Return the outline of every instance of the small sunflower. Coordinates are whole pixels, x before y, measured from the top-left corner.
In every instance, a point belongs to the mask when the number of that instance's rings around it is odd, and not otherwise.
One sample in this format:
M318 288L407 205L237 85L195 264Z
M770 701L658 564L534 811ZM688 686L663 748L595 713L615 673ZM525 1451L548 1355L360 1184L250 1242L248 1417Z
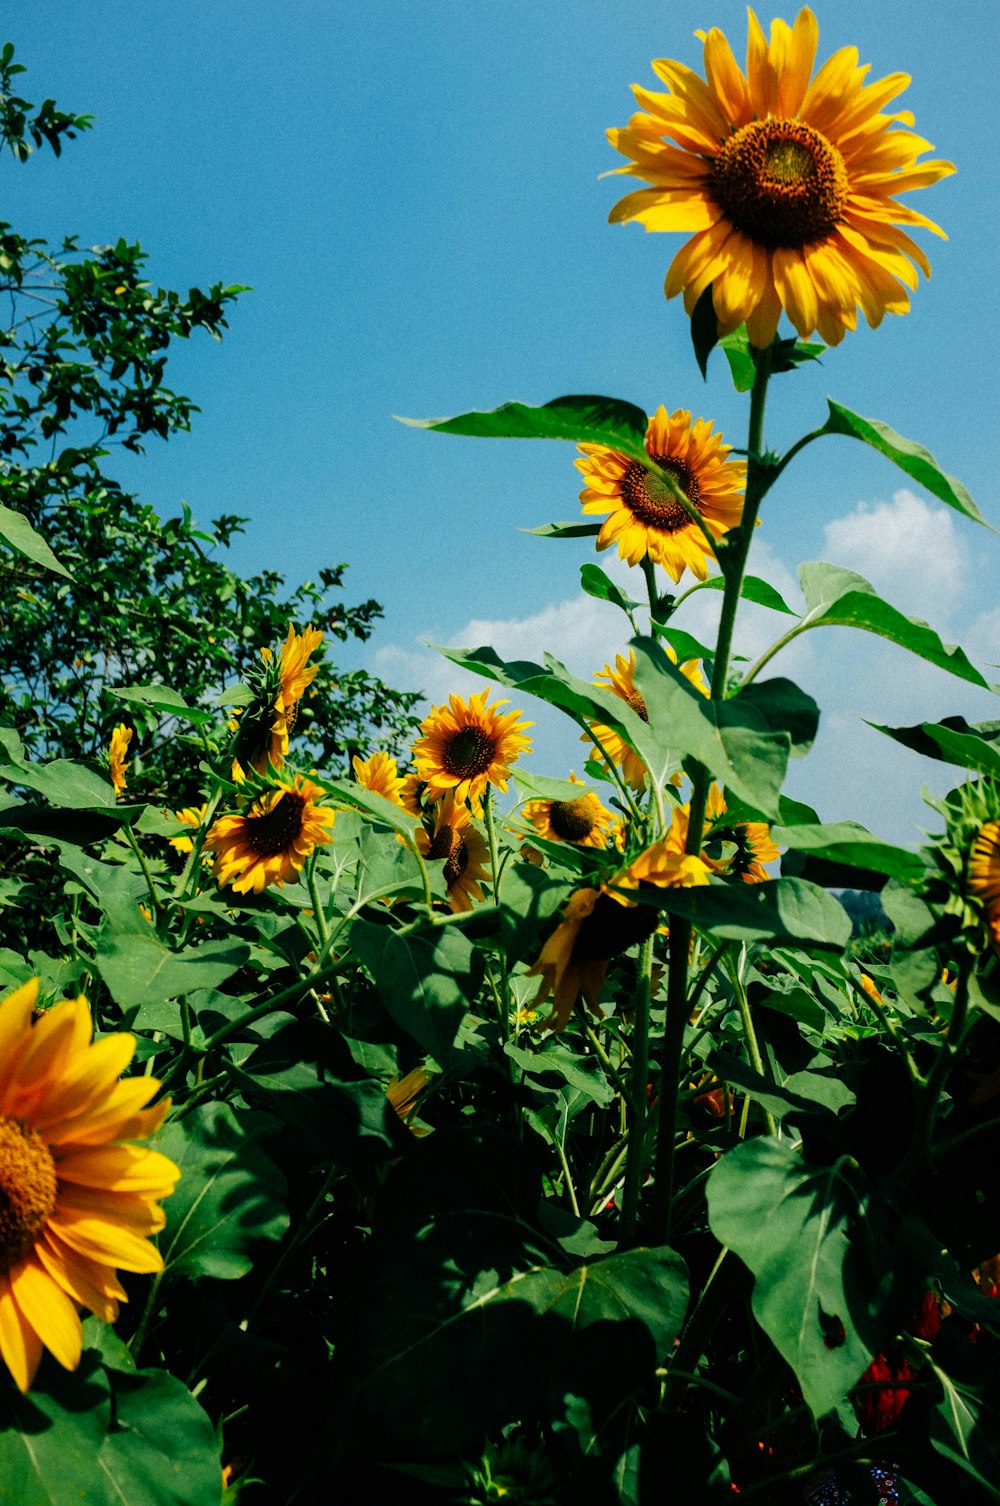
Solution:
M601 746L593 755L599 761L604 761L604 756L621 769L624 779L638 793L644 788L646 776L645 765L628 743L614 729L599 723L591 723L591 730ZM615 666L608 665L595 675L594 683L609 688L618 696L644 721L649 722L645 700L634 684L635 660L634 651L630 649L627 659L620 654L616 655ZM704 696L710 694L696 659L680 665L681 672ZM671 663L677 665L677 655L669 644L663 644L664 651ZM587 734L583 734L581 740L590 744L593 739Z
M416 833L417 844L423 858L441 861L452 911L456 913L471 911L474 900L481 901L484 896L480 881L489 877L487 842L472 823L470 812L465 805L457 801L453 792L449 792L434 806L434 824L431 832L421 827Z
M357 780L365 789L380 795L394 804L402 807L404 803L401 795L404 785L404 779L399 774L395 760L385 752L380 751L363 761L358 755L353 758L352 763Z
M552 1009L544 1024L555 1033L563 1031L581 994L594 1015L599 1013L599 997L610 961L653 934L659 924L659 912L651 906L635 903L619 891L637 887L640 882L666 887L709 883L708 871L700 859L683 853L682 825L675 823L667 836L597 888L581 888L572 895L563 912L562 920L544 945L538 959L525 975L542 978L533 1006L539 1007L552 995Z
M298 774L289 781L280 781L272 790L256 799L245 812L226 815L214 822L205 839L205 849L216 852L214 873L219 885L231 885L235 893L260 892L271 883L297 882L306 860L316 846L330 842L335 811L318 803L325 794L318 785Z
M620 558L635 566L647 556L663 567L676 584L687 567L700 581L707 579L707 560L712 552L704 534L664 482L636 460L608 447L581 443L582 458L574 462L587 483L580 496L584 514L609 514L601 527L596 546L599 551L616 544ZM652 460L675 479L715 540L742 520L746 463L727 460L730 450L709 421L699 418L692 425L691 412L679 409L669 416L662 404L648 422L645 447Z
M660 59L652 64L667 93L632 88L640 108L626 128L608 131L610 143L630 162L617 170L651 185L625 196L610 212L612 222L636 220L649 231L694 232L672 261L664 287L668 299L682 292L688 314L709 287L721 335L746 323L752 345L764 349L774 340L782 308L802 339L817 331L830 346L856 327L858 306L872 328L888 313L904 313L910 308L906 288L917 287L917 266L930 276L926 254L900 226L918 226L944 236L933 222L897 201L896 195L931 185L955 170L948 161L917 161L931 145L913 132L909 112L882 113L911 81L901 72L867 84L868 65L859 65L856 47L838 50L811 79L818 42L817 18L805 7L792 26L775 19L769 43L750 9L746 73L740 69L722 31L696 32L704 47L705 80L678 62Z
M571 800L536 800L527 802L523 808L523 815L534 827L538 835L547 840L589 847L605 847L614 821L612 813L605 808L596 794L587 793ZM582 785L581 781L571 772L569 782Z
M290 734L294 727L300 700L317 673L318 665L307 665L307 660L323 641L323 632L314 628L306 628L300 635L290 623L286 639L276 658L270 648L261 648L261 662L248 672L246 679L253 696L251 703L239 715L236 727L236 763L248 770L265 773L269 760L275 769L281 769L289 750Z
M34 1018L39 982L33 979L0 1002L0 1355L22 1393L30 1387L45 1347L65 1369L75 1370L81 1355L80 1307L87 1308L108 1324L116 1320L119 1302L128 1299L115 1270L149 1273L162 1269L162 1259L150 1239L166 1222L158 1203L172 1192L181 1172L166 1156L133 1143L157 1131L170 1106L169 1100L145 1108L160 1086L155 1078L142 1075L119 1081L135 1050L134 1036L112 1033L93 1043L90 1009L84 996L57 1004Z
M780 851L771 838L769 825L762 822L727 822L725 799L721 788L712 784L706 806L707 828L703 838L704 858L713 871L723 876L739 878L743 883L757 883L767 881L770 877L763 865L780 858ZM715 856L715 852L721 851L722 844L732 845L734 851L725 856Z
M177 820L188 826L196 829L200 826L207 810L207 804L203 804L199 807L187 807L174 813ZM193 838L186 835L180 835L169 839L169 845L179 852L184 853L189 853L193 850L194 842Z
M133 736L133 729L121 723L115 726L112 733L109 750L109 763L110 773L116 796L120 796L126 790L126 755Z
M498 708L509 703L505 699L487 707L488 689L471 696L468 703L460 696L450 695L447 706L435 707L421 725L423 736L414 744L413 754L417 778L427 783L429 794L434 798L452 790L457 800L468 800L475 815L481 814L483 793L490 782L506 792L510 764L532 746L521 730L533 724L519 720L521 711L500 714Z

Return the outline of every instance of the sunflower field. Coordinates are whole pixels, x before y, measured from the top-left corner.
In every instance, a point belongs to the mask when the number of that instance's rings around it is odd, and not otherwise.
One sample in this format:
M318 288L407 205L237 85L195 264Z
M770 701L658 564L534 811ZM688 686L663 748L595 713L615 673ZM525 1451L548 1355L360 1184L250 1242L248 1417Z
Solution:
M856 329L905 312L929 261L914 235L939 228L899 199L950 174L895 105L906 75L873 80L850 48L818 62L818 23L809 8L765 32L751 10L744 64L718 29L701 34L704 71L656 60L658 92L636 87L637 114L609 136L635 186L611 217L684 238L666 271L666 298L681 297L693 344L691 407L667 412L596 394L407 422L420 432L575 444L577 515L534 530L575 562L587 594L620 609L621 635L587 681L548 654L509 662L488 646L442 651L481 687L415 714L419 696L332 669L330 638L367 637L379 605L339 606L343 565L283 597L281 578L212 573L203 544L225 546L240 519L163 524L105 475L106 442L185 428L193 406L163 386L164 354L173 339L221 332L239 287L173 295L146 281L138 247L51 251L0 225L0 277L14 307L43 275L54 289L48 325L14 319L4 341L0 530L0 1260L0 1502L5 1506L262 1506L392 1497L465 1506L646 1506L649 1502L973 1506L1000 1498L1000 724L940 719L880 731L953 769L954 789L931 804L936 835L918 852L783 794L789 760L809 753L821 710L780 666L784 647L830 625L876 635L959 681L994 690L966 654L839 565L801 565L802 612L746 567L762 503L807 446L847 437L951 507L970 531L989 526L963 485L920 444L832 399L816 427L780 453L767 448L765 404ZM90 121L22 100L11 46L0 53L2 143L17 156L60 147ZM580 735L578 769L541 771L532 761L532 705L559 710ZM746 395L746 435L727 439L695 409L695 372ZM773 614L773 642L753 663L739 654L742 604ZM684 602L708 590L722 602L714 643L685 629ZM870 897L880 926L854 935L842 891ZM631 566L629 592L589 557L594 548Z

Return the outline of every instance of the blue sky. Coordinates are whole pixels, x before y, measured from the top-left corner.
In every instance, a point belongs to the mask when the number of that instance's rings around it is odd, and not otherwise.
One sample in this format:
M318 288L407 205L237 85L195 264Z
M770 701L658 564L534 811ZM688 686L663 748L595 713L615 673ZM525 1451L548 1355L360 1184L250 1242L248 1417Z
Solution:
M578 595L578 566L595 557L586 541L555 544L516 531L578 513L572 446L430 436L394 424L391 413L427 416L590 390L712 416L732 443L743 444L746 415L717 358L706 387L694 364L682 309L662 297L663 274L681 239L606 223L623 182L598 178L619 161L603 134L631 114L630 83L654 84L648 61L663 55L701 66L694 29L720 24L742 54L746 11L732 0L635 0L626 8L595 0L509 0L492 8L438 0L170 0L107 0L97 9L68 0L20 8L9 33L27 70L25 93L96 115L96 128L56 160L3 165L4 214L23 234L140 239L161 284L250 283L222 347L197 340L173 359L170 381L202 406L193 432L117 468L124 483L167 512L185 498L200 518L243 512L253 520L234 560L248 572L266 563L296 581L331 561L350 560L348 599L379 598L387 617L358 661L441 698L451 682L418 641L549 647L588 675L623 645L616 619ZM934 275L914 295L912 313L850 337L819 366L775 385L767 441L778 449L823 419L826 394L925 443L998 524L997 387L990 340L997 325L995 60L1000 42L998 12L982 3L853 5L819 4L820 57L853 42L875 76L902 69L914 77L902 103L958 175L910 200L949 231L948 243L924 236ZM866 448L834 438L810 448L766 502L756 568L789 589L799 559L831 558L866 573L891 599L990 662L1000 660L1000 540L942 509ZM791 788L832 819L853 814L887 835L906 840L922 822L921 780L941 786L941 770L856 727L859 716L899 722L946 714L993 715L996 699L908 661L902 652L834 629L773 666L800 679L827 710L816 752L795 771ZM545 731L539 771L561 775L576 743ZM748 619L745 646L754 652L781 623ZM704 633L709 625L697 615L679 624Z

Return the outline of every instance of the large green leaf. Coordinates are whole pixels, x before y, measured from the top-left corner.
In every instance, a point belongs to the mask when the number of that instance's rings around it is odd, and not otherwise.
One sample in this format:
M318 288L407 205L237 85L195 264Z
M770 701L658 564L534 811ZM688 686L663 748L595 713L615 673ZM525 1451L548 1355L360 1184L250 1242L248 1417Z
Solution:
M44 539L34 528L23 514L0 504L0 536L10 547L44 568L70 580L74 577L60 562Z
M974 726L957 717L938 723L927 722L908 727L889 727L873 722L869 724L890 738L926 756L984 774L1000 777L1000 746L995 737L985 739Z
M553 439L600 444L616 449L648 465L649 458L644 445L648 416L636 405L618 399L592 395L572 395L558 398L540 406L510 402L492 410L470 412L449 418L433 419L398 419L407 425L445 433L480 437Z
M788 606L775 588L766 581L752 575L745 575L742 584L741 595L744 599L788 615L797 615L792 608ZM725 579L720 575L711 575L704 581L690 590L712 590L723 591L725 587Z
M198 989L218 987L247 962L251 950L245 943L230 941L209 942L175 952L168 949L148 928L144 934L125 933L105 920L98 932L95 959L99 971L115 1001L126 1009L141 1004L177 998Z
M828 860L906 880L919 878L925 873L925 864L918 854L896 846L878 838L857 822L845 821L837 823L777 826L772 828L771 836L778 845Z
M942 1396L930 1414L930 1441L935 1450L976 1481L988 1493L984 1500L1000 1501L1000 1391L996 1383L996 1371L993 1365L992 1383L976 1384L957 1379L932 1361L932 1367L942 1388Z
M592 563L586 563L580 567L581 587L585 593L596 599L607 601L619 607L630 616L641 604L624 593L599 566Z
M203 708L190 707L181 694L167 685L146 685L111 688L108 693L119 700L199 725L214 720L214 713Z
M95 1464L107 1483L108 1499L121 1506L219 1506L220 1464L214 1426L207 1413L180 1380L165 1371L148 1369L133 1375L111 1374L115 1428L104 1438Z
M807 609L799 630L825 625L854 627L881 636L962 679L986 688L988 682L971 663L960 646L945 644L924 621L906 616L881 598L870 583L861 576L845 568L821 562L801 564L798 571Z
M370 974L388 1015L442 1065L448 1066L461 1055L457 1042L463 1019L476 995L482 964L480 955L460 930L450 927L427 934L401 935L387 926L357 920L350 933L352 951Z
M941 501L979 523L989 526L962 483L942 470L935 458L921 445L905 438L880 420L866 419L828 398L828 417L820 433L853 437L867 444L889 459L910 477Z
M84 764L64 759L55 759L45 763L20 763L2 770L2 775L12 783L32 789L43 795L52 805L75 810L114 810L117 802L114 787L106 776Z
M785 877L754 884L714 882L706 886L667 888L643 891L640 897L660 909L690 919L697 928L723 940L782 944L793 942L826 950L840 951L850 939L852 921L836 899L819 886L802 879Z
M181 1168L181 1180L164 1205L167 1223L158 1240L166 1274L236 1279L252 1267L252 1252L261 1243L279 1240L290 1222L283 1201L285 1188L281 1173L257 1143L267 1129L249 1135L227 1104L217 1103L197 1108L165 1126L152 1143Z
M755 1277L752 1306L756 1318L796 1374L806 1402L818 1419L840 1404L859 1379L873 1355L872 1338L880 1282L887 1279L869 1228L869 1189L855 1162L842 1156L831 1165L809 1165L788 1142L762 1136L739 1146L717 1163L707 1184L708 1212L712 1232L744 1261Z

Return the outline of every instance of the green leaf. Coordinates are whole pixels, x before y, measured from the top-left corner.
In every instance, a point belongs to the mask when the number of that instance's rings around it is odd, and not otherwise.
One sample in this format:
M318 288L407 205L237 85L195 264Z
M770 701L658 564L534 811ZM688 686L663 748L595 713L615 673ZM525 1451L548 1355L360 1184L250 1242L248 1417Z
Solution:
M990 1500L1000 1501L1000 1392L996 1386L975 1385L956 1379L934 1362L929 1361L942 1389L942 1396L932 1410L930 1420L930 1441L936 1451L956 1465L988 1491Z
M109 1385L94 1353L85 1353L79 1368L72 1376L48 1360L44 1361L32 1390L23 1397L10 1385L0 1425L0 1503L4 1506L111 1506L112 1499L96 1467L97 1456L110 1424Z
M746 392L752 388L756 373L756 367L745 325L717 341L727 359L734 388L738 392Z
M774 732L785 732L789 735L791 756L803 756L812 745L818 729L820 714L816 701L793 682L783 677L762 681L755 681L741 688L730 702L744 711L753 710L759 717L762 724Z
M575 522L557 522L530 529L517 530L535 536L559 538L595 537L600 533L601 525L597 523Z
M941 501L973 520L991 528L960 481L943 471L934 458L924 447L903 437L880 420L867 419L828 399L829 415L820 433L853 437L869 445L890 460L912 479Z
M355 781L345 780L325 781L324 787L334 799L374 817L379 821L406 835L412 833L418 818L383 796L367 789Z
M54 806L76 810L115 810L117 802L113 786L107 777L85 764L63 759L55 759L43 764L22 763L4 770L3 777L15 784L33 789L42 795Z
M649 459L644 443L648 422L646 413L635 405L618 399L591 395L573 395L558 398L538 407L510 402L490 411L475 411L449 418L433 419L397 419L406 425L438 432L479 437L552 439L599 444L618 450L648 465Z
M844 821L839 823L778 826L772 828L771 836L778 845L832 861L905 880L922 878L926 866L918 854L893 845L874 835L858 823Z
M829 892L803 879L784 877L755 884L713 882L706 886L645 889L632 895L664 911L689 918L700 931L710 932L720 940L784 944L791 941L825 950L841 951L851 937L851 922L845 910Z
M106 920L98 931L95 959L98 970L116 1002L126 1009L145 1003L178 998L197 989L218 987L243 966L250 957L250 949L245 943L229 941L210 942L172 952L150 932L131 934L123 932Z
M868 581L850 570L820 562L801 564L798 571L808 610L800 622L803 629L826 625L854 627L881 636L966 681L986 688L987 682L958 645L945 644L923 620L908 617L880 597Z
M448 1066L463 1056L457 1043L464 1016L476 996L482 960L466 936L453 926L422 935L402 935L386 926L366 921L355 921L350 933L352 951L370 974L377 987L383 1005L393 1020L443 1066Z
M752 1309L758 1321L796 1374L807 1403L817 1419L836 1407L860 1378L873 1353L858 1331L857 1299L848 1294L846 1265L863 1240L869 1194L853 1163L842 1157L832 1166L810 1167L786 1141L760 1137L741 1145L717 1162L707 1187L709 1223L715 1236L737 1254L755 1275Z
M236 1279L252 1268L252 1251L259 1243L280 1240L290 1222L283 1202L285 1187L281 1174L257 1142L267 1130L248 1135L227 1104L217 1103L197 1108L165 1126L151 1143L181 1167L181 1180L165 1204L166 1226L158 1239L166 1274Z
M595 1058L581 1056L565 1046L553 1043L551 1039L539 1049L533 1050L508 1042L503 1050L523 1070L535 1077L551 1073L582 1093L592 1102L605 1106L614 1099L615 1090Z
M750 575L744 577L741 594L744 599L788 615L799 615L787 605L776 589L763 579ZM711 575L703 582L691 589L696 590L712 590L723 591L725 587L725 579L720 575Z
M13 549L44 568L70 580L74 577L59 561L47 543L22 514L0 503L0 537Z
M601 568L591 563L586 563L580 567L581 585L584 592L595 599L604 600L614 604L630 615L641 604L623 593L619 588Z
M707 367L710 354L719 341L718 328L718 320L714 306L712 285L710 283L700 295L690 316L690 332L695 355L703 379L707 380ZM751 375L750 386L753 380Z
M142 706L150 710L175 717L198 725L214 720L214 714L202 708L189 707L182 696L166 684L122 687L109 689L109 694L124 702Z
M940 723L922 723L915 726L893 728L870 721L869 725L896 741L926 756L966 769L1000 778L1000 749L994 739L987 740L981 736L962 718L947 718Z
M163 1370L146 1369L134 1375L114 1373L111 1377L115 1425L103 1440L95 1465L106 1482L109 1500L130 1506L218 1506L221 1468L214 1427L207 1413L180 1380Z

